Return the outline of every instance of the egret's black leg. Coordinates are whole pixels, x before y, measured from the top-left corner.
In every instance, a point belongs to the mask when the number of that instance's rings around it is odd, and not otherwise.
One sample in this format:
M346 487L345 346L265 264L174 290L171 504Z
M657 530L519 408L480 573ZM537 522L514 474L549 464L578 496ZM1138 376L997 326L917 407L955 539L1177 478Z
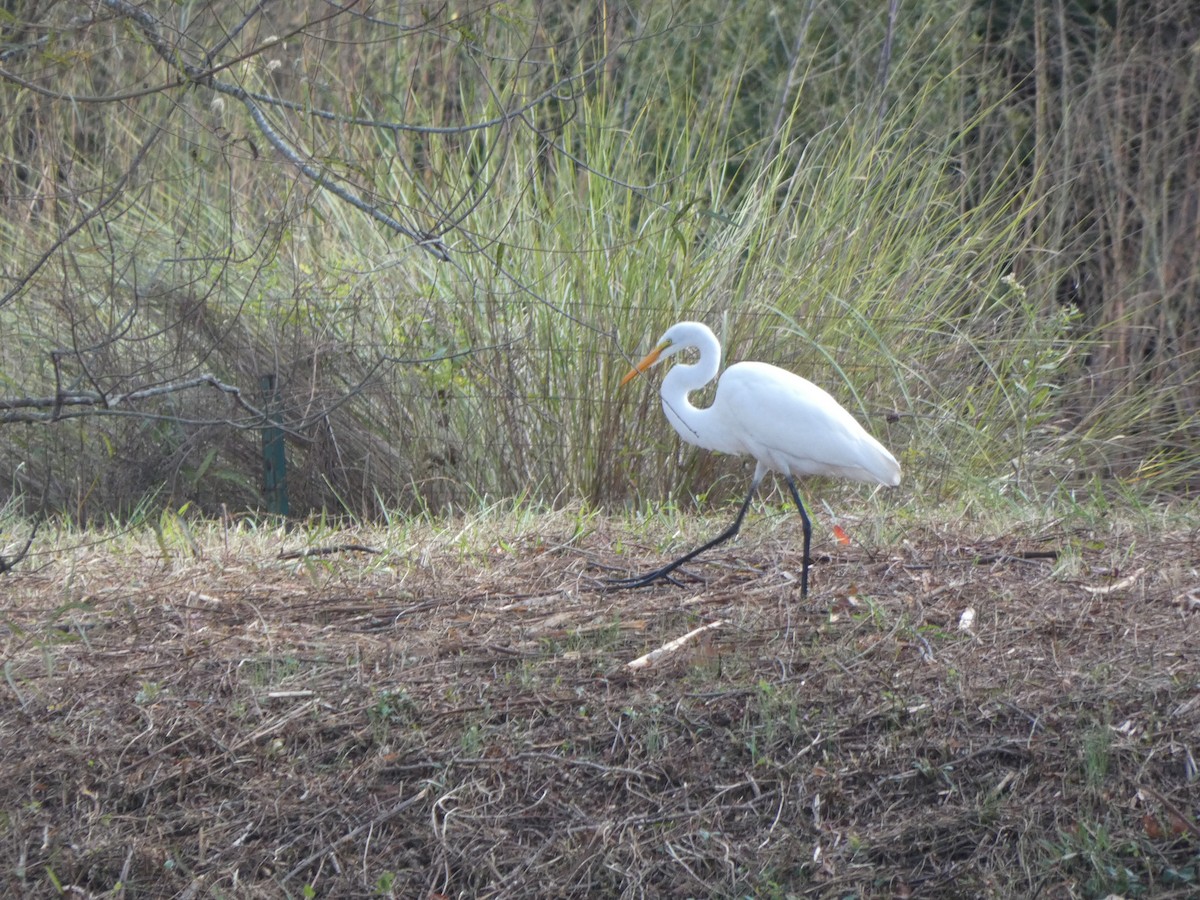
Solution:
M608 580L608 585L615 589L635 588L646 586L660 579L666 578L677 568L707 550L728 540L737 534L756 490L761 479L755 478L747 495L733 523L716 537L665 566L645 574L628 578Z
M799 510L802 519L803 533L803 557L801 583L801 599L807 598L808 588L808 576L810 557L810 550L812 527L810 520L792 477L788 475L786 480L794 500Z

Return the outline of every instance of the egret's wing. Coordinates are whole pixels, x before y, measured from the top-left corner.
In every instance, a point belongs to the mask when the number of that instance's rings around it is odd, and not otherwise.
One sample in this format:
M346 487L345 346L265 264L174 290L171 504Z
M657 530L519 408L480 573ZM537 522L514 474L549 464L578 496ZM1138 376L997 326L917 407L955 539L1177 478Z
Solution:
M828 475L862 481L894 485L899 483L900 471L896 459L855 420L832 396L816 385L795 374L764 363L744 362L730 367L721 377L712 409L719 414L723 426L744 451L778 472L796 475Z

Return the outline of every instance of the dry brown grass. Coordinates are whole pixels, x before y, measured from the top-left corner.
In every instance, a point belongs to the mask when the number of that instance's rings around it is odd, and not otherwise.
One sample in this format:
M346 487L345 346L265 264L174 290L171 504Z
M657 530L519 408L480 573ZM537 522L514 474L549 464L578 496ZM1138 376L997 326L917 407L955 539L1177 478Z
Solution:
M6 681L0 685L0 884L14 896L131 896L320 896L1014 896L1192 896L1200 880L1196 755L1200 741L1198 529L1054 528L999 537L914 527L897 545L867 552L819 541L814 597L797 602L795 520L753 525L739 543L690 570L708 581L614 594L600 589L604 574L658 561L664 551L627 523L558 513L533 523L475 522L456 528L323 535L318 543L378 543L386 552L279 561L280 547L304 546L305 538L197 525L186 539L111 538L89 545L69 533L0 581L0 643ZM728 623L651 670L631 674L625 662L715 618ZM1020 555L1056 550L1058 561Z

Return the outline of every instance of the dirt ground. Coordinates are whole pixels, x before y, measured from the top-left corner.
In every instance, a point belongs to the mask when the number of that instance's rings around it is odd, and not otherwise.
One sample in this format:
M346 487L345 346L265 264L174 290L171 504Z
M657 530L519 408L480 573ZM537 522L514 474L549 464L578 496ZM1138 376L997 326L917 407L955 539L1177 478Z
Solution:
M594 517L583 530L554 521L536 537L441 533L363 553L344 544L376 545L379 535L331 532L319 538L214 529L134 542L66 534L39 539L40 551L0 578L0 891L10 896L223 897L1194 897L1200 894L1200 538L1195 531L1063 528L987 539L914 528L898 546L867 549L818 540L811 597L800 602L794 528L760 528L689 566L679 585L611 592L603 578L661 562L683 543L651 543L625 526ZM642 669L626 663L702 626L711 626ZM307 542L340 551L296 560L277 555Z

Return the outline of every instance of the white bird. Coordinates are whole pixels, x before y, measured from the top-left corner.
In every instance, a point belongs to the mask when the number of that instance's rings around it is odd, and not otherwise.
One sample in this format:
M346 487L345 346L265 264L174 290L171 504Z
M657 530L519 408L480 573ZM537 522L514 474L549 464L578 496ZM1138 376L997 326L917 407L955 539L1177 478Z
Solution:
M701 409L691 404L688 395L709 383L719 373L722 347L709 327L699 322L679 322L667 330L657 344L622 380L621 386L658 363L690 347L700 352L694 364L675 364L661 383L662 406L668 420L686 442L710 450L753 457L757 463L748 493L732 525L715 538L669 564L646 574L612 582L615 587L642 587L664 577L700 553L736 535L757 488L768 471L783 475L801 515L804 538L800 597L807 597L811 523L794 482L795 476L826 475L888 486L899 485L902 473L895 457L864 429L829 393L802 377L767 363L749 361L730 365L720 377L712 405Z

